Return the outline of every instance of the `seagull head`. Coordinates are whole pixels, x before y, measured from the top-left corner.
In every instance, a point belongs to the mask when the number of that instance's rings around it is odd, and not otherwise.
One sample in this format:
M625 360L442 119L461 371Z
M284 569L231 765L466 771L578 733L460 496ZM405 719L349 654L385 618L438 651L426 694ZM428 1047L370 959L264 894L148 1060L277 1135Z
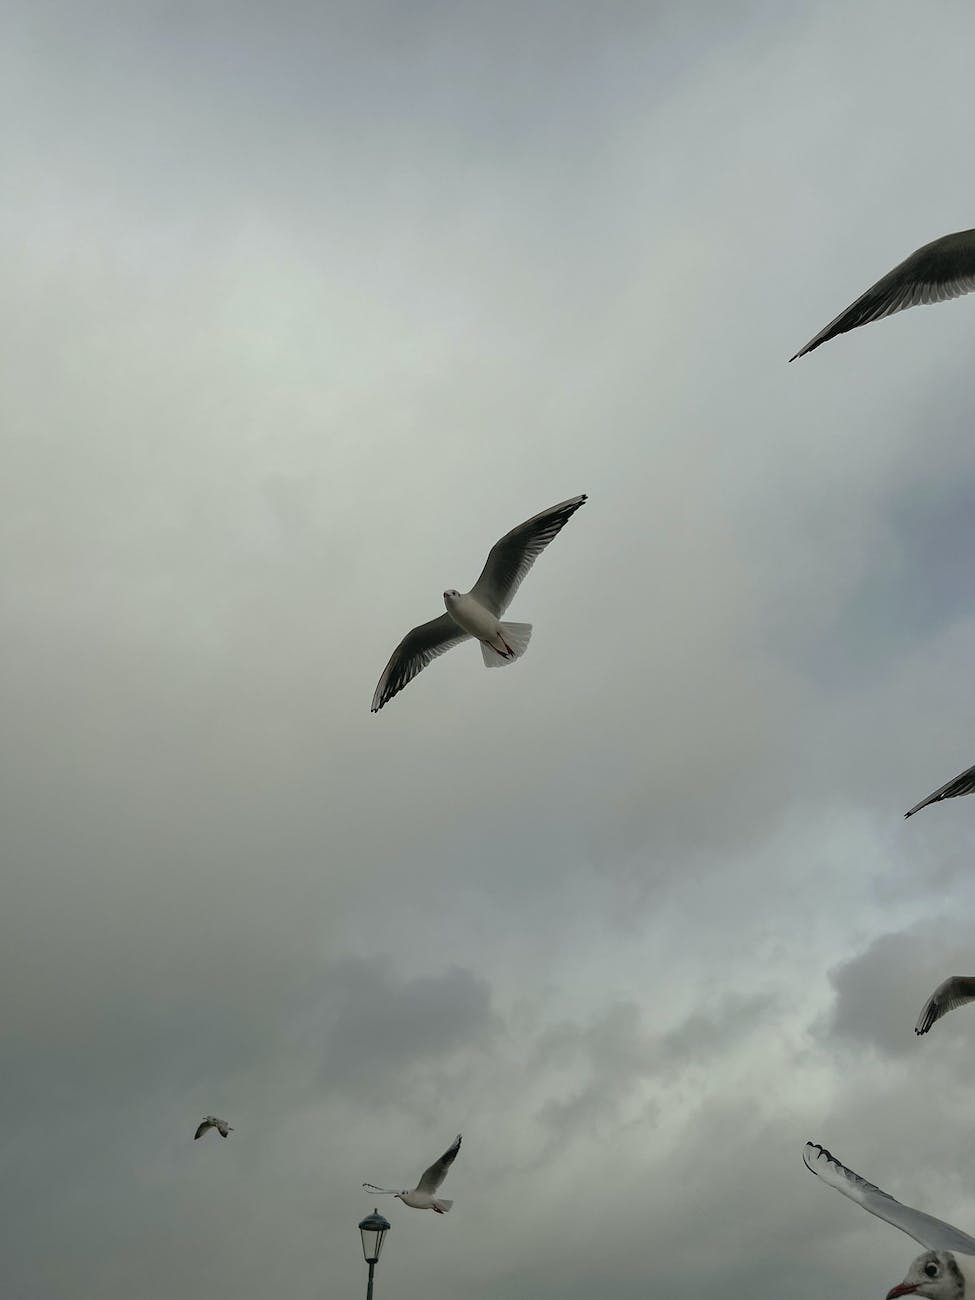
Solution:
M895 1286L888 1292L886 1300L894 1300L898 1297L915 1295L932 1300L963 1300L966 1294L965 1280L953 1254L947 1251L928 1251L914 1260L903 1282Z
M459 599L460 593L455 589L448 589L443 592L443 598L446 606L449 609L452 603L458 599Z

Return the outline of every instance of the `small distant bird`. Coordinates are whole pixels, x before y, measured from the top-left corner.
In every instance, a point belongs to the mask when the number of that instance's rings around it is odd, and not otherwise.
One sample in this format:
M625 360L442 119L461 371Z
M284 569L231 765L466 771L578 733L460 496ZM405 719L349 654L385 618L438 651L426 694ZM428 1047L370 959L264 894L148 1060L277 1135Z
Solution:
M374 1193L394 1195L409 1207L420 1209L432 1209L439 1214L447 1213L453 1205L453 1200L438 1198L434 1195L443 1181L461 1146L462 1138L459 1134L449 1149L423 1173L416 1188L409 1190L395 1191L391 1189L383 1189L368 1183L361 1184L364 1188Z
M808 342L790 361L809 353L827 341L845 332L919 304L936 303L956 298L975 290L975 229L943 236L919 248L875 284Z
M377 712L431 661L453 647L473 637L480 642L485 667L504 666L525 654L532 631L532 624L499 621L534 562L586 499L586 493L551 507L511 530L493 546L482 571L470 592L463 593L451 588L442 593L447 613L412 629L395 649L379 681L372 701L371 712Z
M829 1185L860 1204L864 1209L897 1227L925 1247L927 1252L913 1260L905 1280L888 1291L886 1300L909 1295L925 1297L929 1300L975 1300L975 1238L931 1216L902 1204L840 1163L830 1152L817 1143L807 1142L803 1151L803 1160L807 1167Z
M226 1121L211 1115L204 1117L197 1129L194 1136L194 1140L198 1140L202 1136L211 1128L215 1128L223 1138L227 1137L229 1132L234 1130Z
M937 988L927 1001L921 1011L915 1029L916 1035L924 1035L941 1018L949 1012L975 999L975 977L956 976L948 978Z
M975 765L954 778L925 798L904 814L905 820L925 807L936 802L972 793L975 789Z

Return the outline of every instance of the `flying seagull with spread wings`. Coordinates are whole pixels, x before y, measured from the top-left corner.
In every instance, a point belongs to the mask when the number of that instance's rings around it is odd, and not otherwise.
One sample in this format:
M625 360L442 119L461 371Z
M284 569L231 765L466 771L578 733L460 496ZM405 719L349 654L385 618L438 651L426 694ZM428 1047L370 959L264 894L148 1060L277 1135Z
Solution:
M904 1280L889 1291L886 1300L908 1295L916 1295L932 1300L975 1300L975 1238L929 1215L904 1205L842 1164L827 1150L819 1144L807 1142L803 1151L804 1165L829 1185L855 1201L871 1213L900 1229L924 1247L926 1252L913 1261Z
M949 1012L975 999L975 977L961 976L957 975L948 978L934 991L922 1008L914 1031L919 1036L928 1032L937 1021Z
M790 361L807 354L838 335L916 305L940 302L956 298L975 290L975 229L943 236L919 248L867 290L852 304L810 340Z
M198 1140L202 1136L211 1128L215 1128L223 1138L227 1137L229 1132L234 1130L226 1121L211 1115L204 1117L197 1129L194 1136L194 1140Z
M439 1214L447 1213L453 1204L453 1200L438 1198L435 1194L442 1183L461 1146L462 1136L458 1135L453 1143L441 1157L425 1170L416 1187L411 1190L396 1191L392 1189L383 1189L369 1183L362 1183L364 1188L374 1193L393 1195L412 1208L433 1210Z
M479 641L485 667L503 666L519 658L528 647L532 624L499 621L535 560L588 498L583 494L553 506L513 529L493 545L483 569L472 589L465 594L451 588L442 593L447 613L412 629L395 649L377 685L370 710L377 712L435 658L472 637Z
M927 806L936 802L972 793L975 789L975 765L954 778L922 800L904 814L905 820Z

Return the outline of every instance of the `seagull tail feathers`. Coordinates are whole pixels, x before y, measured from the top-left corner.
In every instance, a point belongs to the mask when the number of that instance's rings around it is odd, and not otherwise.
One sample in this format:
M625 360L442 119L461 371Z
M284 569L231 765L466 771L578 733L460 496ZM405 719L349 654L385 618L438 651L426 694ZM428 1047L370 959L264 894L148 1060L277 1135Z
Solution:
M498 627L504 644L511 653L501 652L485 642L480 642L484 665L489 668L506 665L521 657L527 650L532 631L532 625L527 623L501 622Z
M436 1199L433 1203L434 1209L440 1213L445 1213L449 1212L454 1202L452 1199Z

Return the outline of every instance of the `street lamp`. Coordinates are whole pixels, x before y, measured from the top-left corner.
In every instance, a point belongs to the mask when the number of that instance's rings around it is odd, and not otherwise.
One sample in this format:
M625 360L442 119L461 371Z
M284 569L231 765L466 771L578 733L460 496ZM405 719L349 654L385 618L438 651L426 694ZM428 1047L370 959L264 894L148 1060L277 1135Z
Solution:
M375 1209L373 1213L365 1217L359 1224L364 1257L368 1267L367 1300L373 1300L373 1278L375 1265L378 1261L386 1233L390 1228L390 1223Z

